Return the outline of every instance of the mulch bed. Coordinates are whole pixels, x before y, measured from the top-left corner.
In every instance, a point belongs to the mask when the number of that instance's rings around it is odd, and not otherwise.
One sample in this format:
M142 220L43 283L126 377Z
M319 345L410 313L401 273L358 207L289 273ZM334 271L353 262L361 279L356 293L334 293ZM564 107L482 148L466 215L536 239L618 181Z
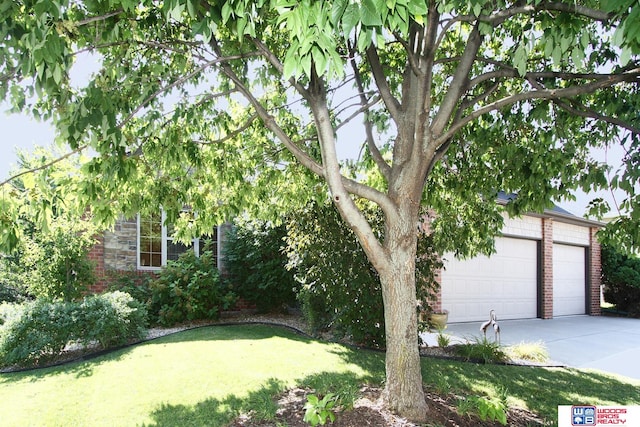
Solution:
M333 427L358 427L371 426L380 427L384 426L393 427L419 427L413 423L386 410L383 404L381 396L382 392L381 388L367 386L361 389L361 397L355 402L353 410L336 411L336 419L333 423L327 424ZM294 388L281 394L277 400L279 408L275 419L270 421L253 421L251 413L243 415L234 421L229 427L275 427L284 425L290 427L306 427L310 425L303 421L306 396L314 391L308 389ZM451 394L444 397L433 391L425 388L425 399L429 408L429 421L426 425L449 427L502 427L501 423L490 421L483 421L475 416L464 416L459 414L455 408L459 397ZM508 426L522 427L543 426L543 420L533 413L517 408L511 408L507 415Z

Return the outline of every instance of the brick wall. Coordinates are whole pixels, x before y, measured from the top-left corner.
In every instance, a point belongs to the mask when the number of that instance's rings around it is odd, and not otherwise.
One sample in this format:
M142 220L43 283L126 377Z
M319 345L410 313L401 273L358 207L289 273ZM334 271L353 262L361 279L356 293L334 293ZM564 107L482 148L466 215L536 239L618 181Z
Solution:
M105 277L104 254L104 239L102 235L94 236L97 242L88 254L88 258L94 263L95 267L94 269L96 277L96 283L90 287L89 291L92 293L99 293L105 290L106 284L104 279Z
M553 227L554 229L553 219L547 218L542 219L541 265L541 299L540 303L542 311L538 314L544 319L549 319L553 317L553 234Z
M596 234L598 230L597 228L590 228L590 242L588 259L590 260L589 277L589 295L588 314L597 316L601 315L601 276L602 272L601 267L601 246L597 239Z

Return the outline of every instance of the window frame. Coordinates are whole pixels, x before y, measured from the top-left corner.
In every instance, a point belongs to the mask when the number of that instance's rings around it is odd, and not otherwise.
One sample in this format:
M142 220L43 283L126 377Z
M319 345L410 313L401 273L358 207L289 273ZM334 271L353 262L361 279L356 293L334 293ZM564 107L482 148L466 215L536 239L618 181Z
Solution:
M159 271L166 266L168 253L168 243L169 241L173 242L174 238L168 235L168 228L165 224L166 220L166 212L162 209L160 210L161 220L161 266L151 266L141 265L141 214L137 214L136 239L137 239L136 246L136 257L137 269L143 271ZM192 240L193 250L198 258L200 255L200 238L197 237Z

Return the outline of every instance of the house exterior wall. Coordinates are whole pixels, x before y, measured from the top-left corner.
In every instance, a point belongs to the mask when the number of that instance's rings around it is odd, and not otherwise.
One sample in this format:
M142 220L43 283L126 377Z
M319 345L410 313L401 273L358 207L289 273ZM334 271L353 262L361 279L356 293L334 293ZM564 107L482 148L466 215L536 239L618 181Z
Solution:
M553 225L553 238L556 243L563 243L586 247L590 245L591 241L590 236L590 228L572 224L563 223L555 221Z
M137 271L137 219L121 219L117 220L112 230L108 230L97 236L96 237L97 242L88 255L95 265L96 281L88 290L92 293L100 293L106 291L109 285L111 279L114 275L121 274L134 274L142 276L147 275L154 276L154 272Z
M528 216L524 216L519 218L511 218L505 213L503 213L504 225L502 229L502 234L506 236L513 236L529 238L538 240L542 238L542 218Z
M96 283L90 288L90 292L95 293L105 292L112 277L122 274L154 277L158 272L154 270L144 270L138 269L137 251L138 239L138 227L137 218L128 219L121 218L117 220L112 229L104 232L96 237L96 244L89 253L89 258L94 262L97 279ZM224 261L220 248L223 248L232 225L228 223L221 225L218 229L218 239L217 243L218 253L217 261L220 272L224 275Z
M539 260L538 317L545 319L553 318L554 298L554 244L568 245L582 247L586 250L585 268L586 306L586 313L592 315L600 315L601 281L601 260L600 247L596 236L599 226L595 223L575 218L565 218L565 215L526 215L519 218L510 218L504 213L504 225L502 231L502 236L539 241ZM443 305L442 298L442 290L438 294L438 300L431 305L434 310L440 310ZM442 276L438 274L438 282L441 288L448 285L443 283Z
M589 267L588 274L590 285L588 295L589 304L588 309L588 314L595 316L601 315L601 280L602 274L601 251L601 246L596 235L598 228L590 228L590 245L588 251Z
M112 230L104 232L104 262L106 270L127 271L137 270L137 220L135 219L121 219L117 221Z
M99 293L104 291L106 287L105 277L104 256L104 239L102 235L95 236L96 243L90 251L88 255L89 260L94 263L94 271L97 279L95 283L89 287L89 292L94 293Z

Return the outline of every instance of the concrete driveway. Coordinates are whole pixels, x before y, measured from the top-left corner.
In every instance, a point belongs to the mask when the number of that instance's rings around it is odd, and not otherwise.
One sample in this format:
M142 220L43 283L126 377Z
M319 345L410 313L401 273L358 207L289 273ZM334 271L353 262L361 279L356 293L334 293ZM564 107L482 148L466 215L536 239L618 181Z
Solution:
M547 320L540 319L499 321L501 332L501 343L505 345L514 344L524 341L530 342L542 341L548 350L551 360L572 367L596 369L640 380L640 319L634 319L598 316L565 316ZM445 332L457 338L470 339L481 336L480 328L481 322L457 323L449 324ZM435 343L432 335L427 340L430 346ZM487 331L487 337L493 340L493 331Z

